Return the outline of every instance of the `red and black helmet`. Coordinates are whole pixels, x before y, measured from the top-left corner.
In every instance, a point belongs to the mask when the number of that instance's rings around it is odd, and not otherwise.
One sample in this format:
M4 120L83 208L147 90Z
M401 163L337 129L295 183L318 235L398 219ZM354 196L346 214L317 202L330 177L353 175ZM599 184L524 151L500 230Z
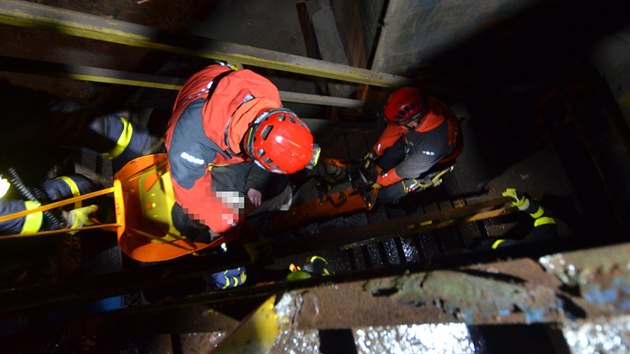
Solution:
M289 174L297 172L305 168L311 168L315 166L319 157L320 149L318 145L314 143L314 139L310 130L304 122L288 109L275 109L262 112L251 124L246 136L244 147L247 154L261 167L274 173Z
M411 87L403 87L393 92L389 97L384 107L384 117L387 122L395 124L405 124L421 118L426 114L426 100L423 94L415 88Z

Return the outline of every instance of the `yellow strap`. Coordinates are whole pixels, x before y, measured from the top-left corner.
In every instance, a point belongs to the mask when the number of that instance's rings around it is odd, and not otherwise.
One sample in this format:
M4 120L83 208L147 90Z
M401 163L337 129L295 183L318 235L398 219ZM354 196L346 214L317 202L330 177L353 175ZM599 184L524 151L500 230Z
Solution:
M13 238L21 238L55 234L70 233L76 231L88 230L93 229L99 229L110 230L123 226L120 224L113 223L111 224L101 224L89 226L84 226L80 228L67 228L54 230L35 232L36 233L24 234L25 235L20 234L2 235L1 239L3 240Z
M70 189L73 196L74 197L80 196L80 191L75 181L73 180L69 177L65 176L60 176L62 177L57 177L62 180L67 184ZM81 201L77 201L74 205L74 209L79 208L83 205Z
M43 206L39 206L32 211L30 210L26 210L19 212L14 213L7 215L0 215L0 222L4 222L10 220L15 219L37 212L49 210L57 208L63 206L71 204L79 200L84 200L92 198L98 196L115 192L116 187L111 187L98 191L89 193L78 197L74 197L64 200L44 205Z
M108 152L100 154L104 157L111 160L121 155L130 143L132 136L133 132L133 128L130 122L126 119L122 117L119 117L123 125L123 129L118 139L114 148Z
M43 222L43 212L40 211L35 213L29 214L24 217L24 223L20 232L20 234L30 234L39 231L42 226ZM25 201L24 204L26 209L29 210L34 209L40 206L40 204L36 202L30 201Z
M211 172L214 167L224 167L230 165L228 164L218 164L210 163L207 165L208 171L210 171Z
M452 167L450 167L443 170L442 170L438 173L432 178L430 183L424 184L426 183L418 183L419 186L423 188L428 188L432 186L436 186L441 184L442 182L441 178L448 172L452 171Z
M502 244L505 240L503 239L499 239L497 240L492 244L491 248L493 249L497 249L501 243Z
M247 278L246 272L241 272L240 276L241 284L244 284Z
M538 206L540 207L534 213L530 213L530 216L535 219L537 219L541 217L544 213L545 212L543 207L542 206Z
M554 218L550 217L541 217L537 219L536 219L534 223L534 226L537 227L544 225L551 224L556 224L556 222Z
M232 277L233 281L233 287L235 287L239 285L239 278L235 277Z

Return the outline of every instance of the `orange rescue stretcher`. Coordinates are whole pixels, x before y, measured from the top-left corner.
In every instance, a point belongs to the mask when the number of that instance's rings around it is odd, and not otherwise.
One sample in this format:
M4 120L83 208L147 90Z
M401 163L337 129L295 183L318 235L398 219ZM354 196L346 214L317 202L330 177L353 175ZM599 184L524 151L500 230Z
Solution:
M175 203L166 154L153 154L139 157L131 161L115 174L112 187L12 214L0 217L0 223L34 213L54 209L84 200L113 193L115 209L115 223L90 225L79 228L44 231L28 234L2 236L1 238L13 238L51 234L70 233L82 230L103 229L116 232L119 247L128 257L141 262L153 262L166 261L189 254L198 255L200 251L217 247L234 240L238 235L234 233L225 233L210 243L194 242L182 235L174 226L171 215L171 211ZM315 221L372 209L379 190L359 191L351 187L346 190L332 194L325 193L319 198L291 208L288 212L279 214L269 219L265 229L265 233L293 227L299 227ZM350 162L332 158L322 158L319 162L346 169L350 167ZM439 185L444 174L452 170L452 165L437 174L430 183L422 188ZM458 150L453 156L460 154Z
M117 229L118 245L125 254L134 259L143 262L152 262L169 260L189 254L195 255L202 250L217 247L229 241L228 238L235 238L222 235L210 243L194 242L182 235L175 227L172 221L171 211L175 203L166 154L155 154L140 157L132 160L113 176L120 184L120 198L116 198L117 209L123 207L123 221Z
M196 255L201 251L219 246L235 236L221 236L210 243L193 242L185 237L174 227L171 216L171 210L175 202L168 168L166 154L156 154L139 157L131 161L115 174L112 187L4 216L0 216L0 223L39 212L55 209L81 201L114 193L115 222L106 224L99 223L94 225L38 232L29 234L9 235L0 237L4 239L74 232L93 229L102 229L116 232L118 244L122 252L131 258L141 262L154 262L165 261L190 254Z

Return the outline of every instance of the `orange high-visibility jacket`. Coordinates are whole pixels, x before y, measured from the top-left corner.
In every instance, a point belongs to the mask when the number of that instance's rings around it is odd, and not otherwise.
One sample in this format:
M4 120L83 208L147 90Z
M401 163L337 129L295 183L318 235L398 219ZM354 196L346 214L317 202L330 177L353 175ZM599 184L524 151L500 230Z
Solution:
M208 91L212 86L216 76L232 69L219 65L210 65L187 80L178 95L167 129L165 140L174 192L176 201L190 217L208 226L217 233L226 231L238 223L240 211L234 197L230 198L226 195L218 196L212 188L212 177L210 171L211 166L240 163L248 159L241 151L241 142L250 124L262 110L281 108L281 102L277 88L267 79L249 70L238 70L221 77L208 101Z

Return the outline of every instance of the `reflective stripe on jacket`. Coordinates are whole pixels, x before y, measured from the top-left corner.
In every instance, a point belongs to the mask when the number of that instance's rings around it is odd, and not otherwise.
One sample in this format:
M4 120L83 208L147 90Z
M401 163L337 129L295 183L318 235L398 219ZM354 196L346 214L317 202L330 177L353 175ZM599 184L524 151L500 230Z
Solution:
M26 234L38 232L42 229L44 223L43 214L41 211L36 213L30 214L25 217L14 219L0 223L0 235L18 234ZM0 215L7 215L27 210L33 209L41 205L37 202L17 200L0 200Z
M43 190L51 201L56 201L86 194L93 191L94 189L92 182L84 176L80 175L72 175L68 176L62 176L47 180L42 183L42 188ZM74 204L75 209L81 207L82 203L79 201Z

